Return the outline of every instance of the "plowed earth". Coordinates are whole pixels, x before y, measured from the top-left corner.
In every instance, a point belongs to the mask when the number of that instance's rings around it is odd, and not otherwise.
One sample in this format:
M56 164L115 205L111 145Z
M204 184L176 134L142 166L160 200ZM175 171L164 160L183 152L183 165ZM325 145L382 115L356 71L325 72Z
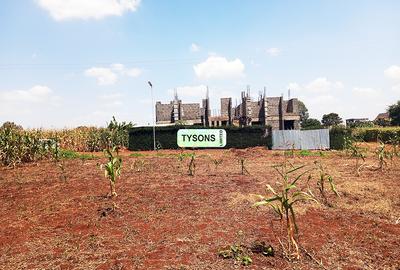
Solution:
M117 182L118 197L111 199L107 196L109 185L98 165L106 160L102 157L92 160L65 160L66 181L62 180L60 170L54 163L47 161L22 165L14 169L0 167L0 269L223 269L324 269L400 269L400 160L382 172L365 169L358 178L354 172L355 160L336 152L325 152L324 156L313 156L289 158L293 163L311 166L314 161L321 161L335 180L340 198L328 193L328 199L332 207L306 202L299 203L296 207L299 230L299 242L302 247L301 260L289 261L284 256L278 238L284 241L285 237L281 232L279 222L273 220L277 218L269 207L251 207L258 198L253 194L265 194L265 184L277 185L278 175L271 166L283 162L285 158L283 153L254 148L241 153L236 150L197 150L195 177L187 174L188 159L180 163L177 158L178 151L141 152L129 157L131 152L123 152L124 165L121 178ZM260 254L250 254L253 262L250 266L244 266L232 259L223 259L218 256L218 250L237 244L246 247L261 241L271 244L275 250L275 257L266 257ZM249 174L241 175L237 155L246 156L245 164ZM223 157L223 163L216 169L210 157L214 158ZM366 162L372 166L376 162L371 155ZM315 261L322 261L323 267Z

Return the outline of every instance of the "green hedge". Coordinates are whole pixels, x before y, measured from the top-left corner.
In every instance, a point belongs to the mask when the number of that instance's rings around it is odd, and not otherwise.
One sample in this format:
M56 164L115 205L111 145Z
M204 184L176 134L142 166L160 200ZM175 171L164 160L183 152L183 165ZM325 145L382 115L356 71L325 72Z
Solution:
M376 142L379 140L383 141L384 143L388 143L397 138L397 139L400 138L400 127L386 127L382 128L360 128L354 129L352 133L354 137L358 140L368 142Z
M330 149L339 150L340 150L344 149L345 145L345 140L346 136L351 136L352 131L351 130L351 129L343 127L334 127L329 130L330 135Z
M271 137L271 132L268 132L269 136L265 136L266 132L266 127L258 126L252 126L250 127L245 127L241 128L237 127L221 127L227 132L227 144L224 148L244 148L258 146L262 146L271 147L272 140ZM166 127L156 127L156 142L159 148L164 149L175 149L179 148L177 144L177 131L180 129L202 129L205 127L195 126L168 126ZM129 134L129 150L153 150L153 131L152 127L139 127L130 129Z

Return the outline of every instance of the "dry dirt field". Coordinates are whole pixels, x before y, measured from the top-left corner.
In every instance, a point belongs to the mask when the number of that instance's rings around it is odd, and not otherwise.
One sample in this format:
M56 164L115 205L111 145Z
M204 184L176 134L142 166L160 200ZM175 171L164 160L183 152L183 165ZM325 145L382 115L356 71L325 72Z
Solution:
M143 152L130 156L131 152L123 152L123 166L122 175L117 184L118 197L111 199L106 196L109 191L109 185L98 165L105 162L105 158L82 161L78 159L65 161L66 181L60 179L60 170L54 163L47 161L22 165L15 169L0 168L0 269L224 269L400 269L400 160L385 171L364 170L358 178L354 172L355 161L339 152L324 152L323 157L319 155L289 158L293 163L311 165L317 160L322 162L335 180L340 197L329 194L330 207L309 202L301 202L296 207L299 230L299 242L303 249L300 260L290 262L282 256L282 249L277 239L280 235L279 222L271 228L271 220L277 218L268 206L256 208L251 207L256 200L255 194L265 194L265 184L275 185L278 176L271 166L283 162L285 158L283 152L268 151L261 148L254 148L245 150L247 174L241 175L236 150L196 150L196 176L188 176L186 159L181 165L177 158L178 151ZM238 244L248 247L259 241L271 244L275 250L275 257L266 257L261 254L250 254L253 262L250 266L244 266L232 259L223 259L218 256L218 250L228 246ZM210 157L223 157L223 161L216 171ZM366 160L369 165L376 163L372 156ZM323 267L315 261L322 261Z

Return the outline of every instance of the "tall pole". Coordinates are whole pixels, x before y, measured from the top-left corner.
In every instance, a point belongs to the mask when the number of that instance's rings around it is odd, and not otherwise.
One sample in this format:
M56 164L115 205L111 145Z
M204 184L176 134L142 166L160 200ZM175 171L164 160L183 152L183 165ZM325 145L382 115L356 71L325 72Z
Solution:
M155 126L155 106L154 101L153 86L151 82L149 80L148 83L151 89L152 106L152 110L153 126L153 149L156 150L156 143Z

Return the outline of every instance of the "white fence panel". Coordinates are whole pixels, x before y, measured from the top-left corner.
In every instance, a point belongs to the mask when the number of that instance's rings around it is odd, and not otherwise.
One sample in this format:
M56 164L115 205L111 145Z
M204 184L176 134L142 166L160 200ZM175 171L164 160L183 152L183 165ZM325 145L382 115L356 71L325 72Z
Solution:
M272 142L273 144L272 149L279 149L281 150L292 149L313 150L318 149L320 150L329 149L330 146L329 131L328 129L322 129L318 130L272 130Z

